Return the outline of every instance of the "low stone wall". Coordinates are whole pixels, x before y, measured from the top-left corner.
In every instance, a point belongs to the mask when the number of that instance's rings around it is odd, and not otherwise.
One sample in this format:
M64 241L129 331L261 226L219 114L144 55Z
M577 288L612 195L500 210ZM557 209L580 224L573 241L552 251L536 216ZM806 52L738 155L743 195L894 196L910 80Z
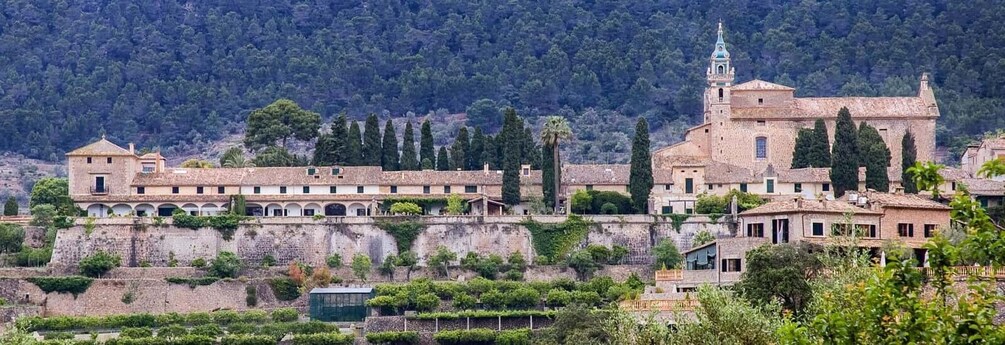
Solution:
M259 266L266 255L274 258L280 267L294 261L320 266L330 254L340 254L346 264L357 252L367 255L378 265L386 256L397 252L394 238L379 227L379 222L396 220L392 218L355 217L314 219L305 217L255 218L241 225L230 240L225 240L219 231L209 228L195 230L173 227L167 218L162 225L154 225L149 218L113 218L99 219L90 233L81 225L58 232L51 266L61 270L74 266L81 259L99 250L120 254L125 266L138 266L142 264L165 268L173 258L181 266L187 266L197 258L212 259L221 251L233 252L251 266ZM462 257L468 252L506 256L518 250L529 260L535 257L530 231L520 224L527 218L514 216L468 217L418 217L424 227L410 248L424 261L441 244ZM626 246L630 252L625 262L632 264L647 264L651 262L651 248L665 237L674 240L682 250L686 250L697 232L705 230L715 234L726 234L731 230L723 223L713 224L703 217L690 217L679 229L675 229L669 219L647 215L586 217L595 223L588 235L579 245L583 247L589 244ZM544 223L557 223L566 220L561 216L534 216L534 220Z
M0 306L0 325L15 321L19 318L41 315L41 307L35 306L18 305L14 306Z

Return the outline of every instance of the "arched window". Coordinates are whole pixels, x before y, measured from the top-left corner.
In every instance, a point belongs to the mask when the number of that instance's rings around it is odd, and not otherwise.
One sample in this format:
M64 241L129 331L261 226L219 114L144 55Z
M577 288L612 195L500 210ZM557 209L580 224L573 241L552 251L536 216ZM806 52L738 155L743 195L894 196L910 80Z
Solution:
M724 72L724 66L722 65L718 65L717 69L718 73L717 71L718 74L723 74Z
M721 88L719 88L718 91L718 98L720 102L722 102L724 97L724 90Z
M757 137L755 140L755 158L760 159L767 159L767 137Z

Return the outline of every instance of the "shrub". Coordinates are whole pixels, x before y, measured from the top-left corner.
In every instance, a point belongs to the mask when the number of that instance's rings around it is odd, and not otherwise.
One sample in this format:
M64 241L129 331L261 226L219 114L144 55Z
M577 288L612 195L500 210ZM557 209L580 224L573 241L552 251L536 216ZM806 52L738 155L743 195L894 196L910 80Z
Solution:
M296 309L292 308L281 308L273 311L271 315L274 322L288 322L297 321L299 317L299 313Z
M438 308L440 301L439 297L432 293L428 293L417 296L415 299L415 307L417 311L424 312L432 311Z
M535 307L539 304L541 296L538 291L528 287L522 287L506 293L506 304L509 308L518 309L526 309Z
M238 313L234 311L230 310L222 310L211 313L211 317L215 323L222 326L231 324L238 321L240 317Z
M82 259L79 263L79 271L81 275L92 277L99 277L113 268L120 266L121 262L121 258L117 255L113 255L100 250Z
M326 260L327 265L331 268L337 268L342 266L343 265L341 256L339 254L335 253L327 257Z
M579 279L587 279L595 272L600 269L600 265L596 261L588 250L579 250L570 255L567 261L569 267L575 270Z
M579 304L589 306L597 306L601 304L602 300L601 296L597 292L593 291L572 291L571 294L571 302L575 304Z
M241 318L240 322L247 323L262 323L267 322L271 319L269 315L266 311L260 310L251 310L240 314Z
M49 332L51 333L46 333L43 337L43 339L48 340L67 340L72 339L74 338L74 334L69 332Z
M369 256L359 253L354 255L351 264L354 275L359 279L365 282L368 274L372 267L372 262Z
M618 207L614 204L609 202L605 202L607 203L602 204L600 211L601 214L613 215L618 213Z
M227 331L230 334L253 334L257 332L258 328L252 324L246 323L235 323L228 326Z
M10 223L0 223L0 253L5 252L17 252L21 250L25 235L24 229L21 225Z
M195 335L206 336L215 338L223 335L223 331L218 325L212 324L204 324L193 327L189 334Z
M332 333L319 333L315 334L298 334L293 336L293 345L349 345L354 343L354 336L348 334Z
M550 307L562 307L566 306L571 302L572 298L570 292L565 290L556 288L548 291L546 298L546 305Z
M220 280L218 277L200 277L196 278L178 277L168 277L164 279L169 283L176 284L184 284L189 285L190 288L194 288L197 286L203 286L210 285Z
M446 345L491 345L495 342L496 335L494 331L487 329L472 329L470 330L442 331L435 334L434 339L441 344Z
M417 215L422 214L422 208L418 205L414 203L408 202L397 202L392 204L389 211L393 214L404 215Z
M173 312L169 313L161 314L155 316L155 323L160 326L169 325L180 325L186 323L186 317L180 314Z
M262 262L262 266L265 267L271 267L276 265L276 259L271 255L267 255L263 257Z
M156 333L156 336L160 338L171 339L184 337L188 335L188 331L185 327L178 325L170 325L163 327L159 328Z
M223 251L219 253L217 257L211 261L209 269L209 275L224 278L236 278L240 272L242 264L239 258L232 252Z
M205 336L193 335L189 335L173 340L171 345L213 345L216 343L215 338Z
M613 245L611 251L611 255L608 261L608 264L615 265L619 264L628 256L629 252L628 248L618 245Z
M497 289L493 289L482 294L480 298L485 308L492 309L503 309L506 305L506 296Z
M212 323L212 318L210 314L203 312L199 312L195 313L187 314L186 319L187 323L191 325L203 325Z
M522 281L524 278L524 274L521 270L511 269L505 273L503 278L506 280L513 281Z
M246 305L249 307L253 307L257 305L257 289L254 285L250 285L246 287Z
M418 333L409 331L403 332L390 331L388 332L380 332L368 333L366 336L367 341L372 344L379 345L404 345L419 344L419 338Z
M148 338L153 336L153 333L151 329L143 327L139 328L122 328L118 336L126 338Z
M48 246L41 248L31 248L27 246L22 246L22 249L15 255L14 260L15 265L19 267L38 267L47 265L51 258L52 252L52 247Z
M525 271L528 265L527 261L522 253L518 251L514 251L508 256L507 261L508 270L512 270Z
M27 281L39 287L45 293L55 292L60 293L70 293L75 296L84 292L87 290L93 281L91 278L79 276L67 276L65 277L32 277L26 278Z
M275 278L269 280L268 283L276 298L281 301L289 301L294 300L300 297L299 286L292 278Z
M591 255L594 260L599 263L605 263L609 261L612 253L610 249L602 245L589 244L586 249Z
M494 343L497 345L530 345L531 330L527 329L515 329L511 330L506 330L498 333Z
M459 293L454 295L452 300L453 308L459 310L465 310L474 308L477 301L474 297L471 296L466 293Z
M190 263L191 267L198 268L202 268L206 267L206 263L205 259L200 257L195 259Z
M220 345L275 345L276 341L272 337L268 336L256 335L230 335L223 337L220 341Z

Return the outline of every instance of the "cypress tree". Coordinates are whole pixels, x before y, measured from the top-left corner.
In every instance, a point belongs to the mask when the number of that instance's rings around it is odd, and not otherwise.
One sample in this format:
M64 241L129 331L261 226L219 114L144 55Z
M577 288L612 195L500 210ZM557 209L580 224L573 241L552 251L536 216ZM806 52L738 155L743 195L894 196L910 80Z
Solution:
M810 151L809 166L819 168L831 166L831 151L829 142L829 138L826 125L823 119L817 119L814 124L812 145L812 149Z
M468 161L467 161L470 144L470 140L467 128L465 127L461 127L451 147L450 153L451 157L450 164L451 162L451 170L468 170Z
M831 184L833 187L835 196L841 197L847 190L857 190L858 186L858 168L857 149L858 143L857 132L849 111L846 107L842 107L839 112L835 128L835 137L832 154L832 161L830 174Z
M483 168L483 158L485 146L485 136L480 128L476 127L473 134L469 151L468 152L468 170L479 170Z
M349 133L346 144L346 165L353 166L360 166L365 164L365 161L363 157L363 148L361 140L361 131L358 122L352 121L350 126Z
M399 147L394 126L392 120L388 119L385 124L384 133L382 141L381 158L381 165L384 171L396 171L400 169Z
M541 152L542 188L543 196L545 204L551 209L555 209L555 192L556 194L554 179L556 178L554 162L554 150L552 145L546 142L542 147Z
M14 196L9 196L6 201L4 205L3 214L5 216L13 216L18 215L19 211L19 206Z
M535 136L530 127L524 127L522 133L521 141L520 141L522 156L522 163L531 165L531 169L541 169L541 159L540 150L535 141Z
M814 131L811 129L804 128L799 130L795 142L795 146L793 151L791 168L795 169L811 167L812 154L814 147Z
M902 145L902 184L905 193L918 193L917 187L913 180L913 176L906 171L914 165L917 159L917 153L916 144L912 133L908 130L904 134L901 145Z
M437 162L437 159L431 129L431 125L428 119L423 121L420 131L420 145L419 158L421 162L427 160L432 163Z
M363 165L370 166L381 166L382 156L382 150L381 137L378 119L375 114L370 114L365 122L363 136Z
M875 128L863 122L860 126L858 136L858 148L860 164L866 168L866 188L882 192L889 192L889 180L887 168L890 166L891 154L883 139Z
M411 121L408 121L403 133L402 142L400 165L401 170L420 170L420 164L417 159L414 141L414 130Z
M449 159L446 147L442 146L439 149L438 154L436 160L436 170L441 171L450 171L450 159Z
M499 168L497 153L497 150L495 142L495 136L487 135L484 141L485 145L484 146L482 158L482 162L488 164L491 170L498 170Z
M333 134L323 134L318 137L314 150L312 164L316 166L326 166L333 165L334 161L335 145L335 140Z
M522 133L521 122L514 109L510 107L504 111L504 121L502 130L499 136L498 143L501 147L503 155L502 161L503 165L503 181L502 192L503 202L509 205L514 205L519 204L521 200L520 189L520 181L519 172L522 153L520 142Z
M350 158L350 153L347 151L349 142L349 135L346 120L346 114L343 112L335 119L331 125L331 135L333 143L332 147L334 151L332 155L332 165L346 165Z
M424 170L433 170L435 169L434 162L433 162L428 159L423 159L421 163L421 169Z
M634 206L637 213L648 213L648 200L654 184L653 179L651 154L650 153L650 143L648 125L644 117L640 117L637 123L632 148L632 152L630 164L629 189Z

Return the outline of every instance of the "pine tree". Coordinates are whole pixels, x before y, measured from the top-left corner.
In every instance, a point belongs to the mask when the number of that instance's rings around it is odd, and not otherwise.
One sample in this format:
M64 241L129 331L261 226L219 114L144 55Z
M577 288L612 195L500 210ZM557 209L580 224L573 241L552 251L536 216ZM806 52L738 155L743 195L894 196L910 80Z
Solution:
M811 155L814 148L814 131L811 129L804 128L799 130L795 141L795 145L792 156L792 163L791 168L796 169L811 167Z
M435 151L433 138L431 130L431 125L428 119L423 121L420 131L420 145L419 158L421 162L427 160L432 163L437 162L436 152Z
M866 167L866 188L882 192L889 192L889 184L888 169L892 156L883 139L875 128L862 121L859 129L858 136L858 148L860 165Z
M472 138L469 151L467 152L468 160L468 170L482 170L484 161L483 158L485 146L485 136L480 127L476 127Z
M346 143L346 165L353 166L358 166L365 165L365 161L363 155L363 149L360 128L358 122L352 121Z
M19 211L19 206L14 196L9 196L6 201L4 205L3 214L5 216L13 216L18 215Z
M503 202L509 205L515 205L521 202L519 169L520 171L520 161L522 154L520 142L522 133L521 122L513 108L507 108L504 112L504 120L503 127L499 136L497 143L502 146L503 158L503 181L502 192Z
M414 134L412 122L408 121L404 130L402 139L401 158L400 160L401 164L401 170L420 170L420 164L417 159L414 141Z
M332 148L334 150L332 155L332 165L346 165L350 159L350 154L347 150L349 142L349 135L347 125L346 113L341 113L333 122L330 127L331 129L331 135L333 143Z
M632 147L632 154L630 164L629 189L636 212L644 214L648 212L648 202L650 194L654 184L652 172L652 163L650 150L649 127L644 117L638 119L635 131L635 135Z
M436 170L441 171L450 171L450 160L445 146L441 146L436 157Z
M377 117L374 113L368 116L365 122L363 136L363 149L362 153L363 159L363 165L368 166L381 166L382 156L381 134Z
M467 154L470 146L470 141L467 128L465 127L461 127L450 149L451 161L451 170L468 170Z
M842 197L847 190L857 190L858 186L858 168L857 149L858 143L857 132L849 111L846 107L842 107L839 112L835 128L835 137L832 154L832 161L830 175L831 182L835 196Z
M392 120L388 119L385 125L381 149L381 165L384 171L396 171L400 169L399 147L394 126Z
M831 151L829 142L829 138L826 125L823 119L817 119L814 124L812 146L812 148L809 153L809 166L819 168L831 167Z
M908 129L903 137L901 145L902 145L902 184L905 193L917 193L918 191L917 187L913 180L913 176L906 171L910 168L914 166L917 158L917 150L915 141L912 133Z

